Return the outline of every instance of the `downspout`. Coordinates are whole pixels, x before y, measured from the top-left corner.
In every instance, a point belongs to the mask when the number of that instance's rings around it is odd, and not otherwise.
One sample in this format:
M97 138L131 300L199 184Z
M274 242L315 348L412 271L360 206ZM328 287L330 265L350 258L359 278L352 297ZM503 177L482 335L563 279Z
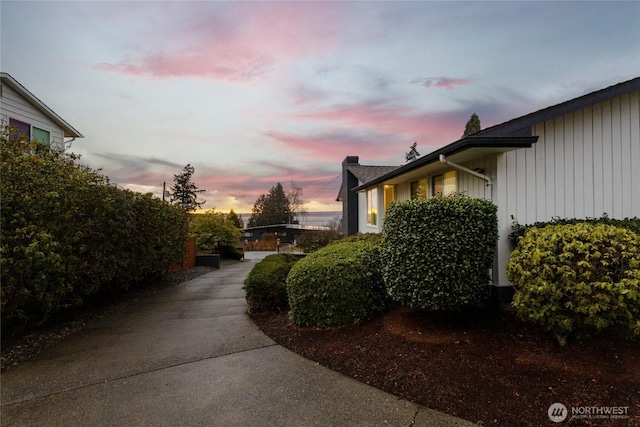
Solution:
M72 139L68 141L64 141L63 143L65 151L70 149L71 148L71 144L75 141L76 137L72 137Z
M492 179L488 176L455 163L447 160L444 154L440 154L439 157L440 162L451 166L457 169L461 170L486 181L486 185L488 186L492 185Z

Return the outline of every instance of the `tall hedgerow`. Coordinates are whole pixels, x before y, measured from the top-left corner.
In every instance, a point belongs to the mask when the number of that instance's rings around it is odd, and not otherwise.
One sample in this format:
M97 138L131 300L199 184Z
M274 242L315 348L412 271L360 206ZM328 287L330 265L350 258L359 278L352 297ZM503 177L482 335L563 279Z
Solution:
M497 241L497 207L488 200L474 199L460 194L446 197L437 197L427 200L414 200L392 204L387 211L383 229L382 259L384 281L389 293L394 300L415 308L438 311L457 310L481 303L488 295L490 280L489 274Z
M133 283L163 272L184 259L187 230L186 214L179 209L151 196L139 194L110 185L108 178L78 162L78 157L29 141L5 129L1 136L1 174L0 189L2 200L0 223L2 234L0 268L2 325L18 322L44 321L52 314L64 308L81 304L85 299L102 291L125 288Z

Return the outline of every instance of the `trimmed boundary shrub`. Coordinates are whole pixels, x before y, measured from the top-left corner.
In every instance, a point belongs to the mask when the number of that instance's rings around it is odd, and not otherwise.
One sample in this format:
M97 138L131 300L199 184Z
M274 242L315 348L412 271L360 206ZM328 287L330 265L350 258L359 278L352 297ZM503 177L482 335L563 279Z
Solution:
M513 282L516 289L512 304L520 318L540 324L543 329L554 334L561 345L566 344L567 337L572 334L582 337L611 328L628 337L640 335L640 236L628 229L602 224L577 223L564 225L553 225L542 228L530 228L520 240L516 249L512 252L507 268L507 278Z
M255 313L263 311L278 310L285 310L288 306L288 300L287 291L285 283L290 270L295 263L298 262L298 258L289 254L273 254L266 257L255 265L245 280L243 288L245 290L249 313Z
M323 326L354 324L372 314L387 309L388 298L382 278L380 260L380 246L369 241L353 240L334 243L310 254L292 267L286 282L290 309L290 317L295 324L306 327L311 326Z
M80 305L86 300L99 293L125 289L132 284L166 272L175 265L183 262L186 253L187 217L180 209L148 194L144 195L110 185L107 178L76 161L78 157L29 141L5 130L1 139L1 181L2 207L0 218L2 234L0 268L2 325L42 323L52 314L65 308Z
M471 198L463 195L455 195L446 197L437 197L426 200L414 200L392 204L387 211L383 229L382 257L383 261L383 276L388 292L394 300L414 308L436 311L458 310L482 303L489 295L490 278L489 274L497 241L497 207L488 200Z
M513 246L515 248L518 243L519 238L524 236L526 231L530 228L543 228L549 225L565 225L582 223L586 223L594 225L603 224L625 228L634 232L640 235L640 217L626 218L621 220L610 218L605 213L599 218L589 218L583 219L554 217L552 220L543 222L538 222L528 225L519 224L516 219L512 216L512 231L509 235L509 240Z

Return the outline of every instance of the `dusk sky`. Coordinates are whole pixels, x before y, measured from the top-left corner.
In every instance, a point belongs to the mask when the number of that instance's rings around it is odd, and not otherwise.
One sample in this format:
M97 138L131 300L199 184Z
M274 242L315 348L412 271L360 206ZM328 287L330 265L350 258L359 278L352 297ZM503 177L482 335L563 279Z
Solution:
M280 181L287 189L292 181L302 188L307 211L339 211L342 205L334 201L340 185L341 161L348 155L359 155L361 164L402 165L413 142L422 156L460 138L470 114L478 113L484 128L640 75L640 2L123 2L1 2L1 67L85 136L73 142L71 151L82 155L82 161L125 188L161 195L163 180L169 184L188 162L195 167L194 182L205 191L206 208L249 213L256 199Z

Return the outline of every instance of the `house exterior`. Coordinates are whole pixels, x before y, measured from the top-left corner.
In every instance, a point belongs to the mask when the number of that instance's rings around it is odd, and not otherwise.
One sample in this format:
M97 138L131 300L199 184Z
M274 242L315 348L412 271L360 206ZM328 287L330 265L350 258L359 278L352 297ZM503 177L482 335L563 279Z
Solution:
M9 125L17 128L19 132L25 135L30 139L60 149L65 149L67 144L75 139L83 137L80 133L23 86L9 74L0 72L0 123L3 127Z
M445 146L412 162L369 179L358 179L358 157L348 156L343 163L343 186L339 198L343 203L343 218L346 233L364 232L381 232L386 209L392 201L402 201L420 197L429 198L437 194L464 193L472 197L490 199L498 208L499 239L492 274L496 294L502 299L509 299L513 285L507 280L505 270L512 248L508 238L514 218L522 225L555 218L594 218L604 214L617 219L640 216L640 91L640 77L633 79L532 113L486 129Z

